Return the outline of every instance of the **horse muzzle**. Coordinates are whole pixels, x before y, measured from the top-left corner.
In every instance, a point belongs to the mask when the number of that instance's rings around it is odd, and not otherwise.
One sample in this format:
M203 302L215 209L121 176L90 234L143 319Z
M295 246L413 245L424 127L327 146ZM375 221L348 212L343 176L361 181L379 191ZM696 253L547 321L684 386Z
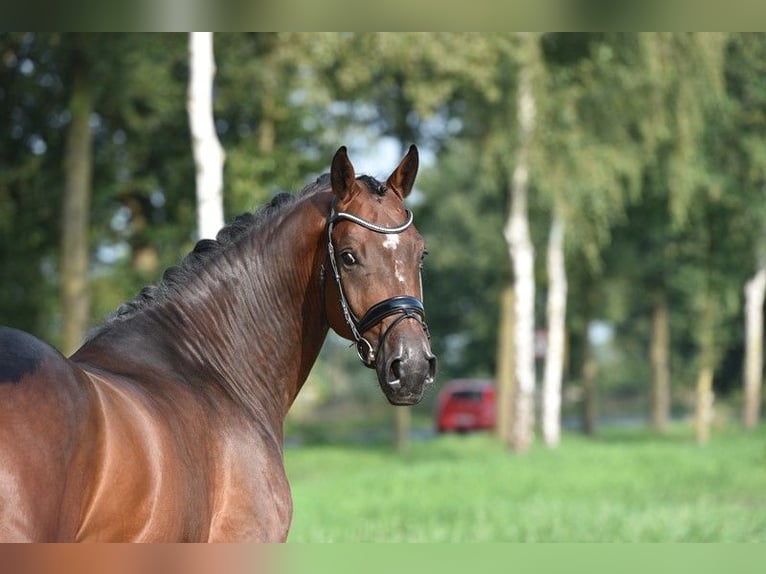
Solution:
M431 351L428 339L420 325L415 329L406 329L401 325L401 331L391 335L380 350L376 363L376 371L380 387L389 402L396 406L415 405L421 401L426 390L433 385L437 370L437 359ZM417 321L407 321L413 324Z

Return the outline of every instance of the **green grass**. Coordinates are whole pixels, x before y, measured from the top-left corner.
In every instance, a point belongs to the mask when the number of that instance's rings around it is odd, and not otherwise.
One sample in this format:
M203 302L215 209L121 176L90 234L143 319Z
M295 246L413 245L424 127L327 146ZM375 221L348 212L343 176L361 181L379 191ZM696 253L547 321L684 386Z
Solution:
M294 497L294 516L289 542L409 542L498 542L502 541L577 542L673 542L766 542L766 428L753 433L729 431L716 436L705 448L695 445L686 430L676 429L670 436L657 438L638 430L605 431L593 440L566 435L560 447L551 451L538 442L527 455L513 456L489 435L449 436L411 443L408 452L400 456L384 445L291 447L286 450L286 466Z

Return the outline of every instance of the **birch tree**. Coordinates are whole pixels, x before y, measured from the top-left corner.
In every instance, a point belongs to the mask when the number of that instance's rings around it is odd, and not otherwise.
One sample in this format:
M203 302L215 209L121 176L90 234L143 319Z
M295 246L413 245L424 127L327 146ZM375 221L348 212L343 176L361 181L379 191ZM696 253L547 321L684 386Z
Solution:
M510 200L510 209L504 232L514 277L514 329L513 346L515 377L510 443L511 449L516 452L523 452L529 449L533 439L534 421L534 397L536 381L534 347L535 307L534 250L530 234L528 214L528 198L530 165L536 117L536 101L534 91L535 70L538 65L538 40L536 34L525 34L521 36L520 66L516 99L516 110L518 126L518 140L516 157L509 188Z
M732 39L728 49L727 68L727 89L730 100L734 105L731 129L737 146L730 150L735 160L729 164L737 166L737 190L743 197L744 208L750 220L744 226L753 230L752 242L754 246L752 260L752 271L744 286L744 350L742 423L747 428L755 428L760 420L761 400L763 380L763 316L766 291L766 204L766 145L763 138L763 132L766 127L766 88L762 79L766 71L766 38L761 34L736 34Z
M550 231L547 255L548 285L546 316L548 333L543 384L542 407L542 424L543 438L547 446L556 446L560 440L561 399L565 349L565 328L567 293L567 282L564 253L565 221L559 210L555 208Z
M542 39L545 48L544 89L540 116L546 130L541 130L536 158L537 188L550 205L551 220L547 253L547 301L546 305L547 339L542 395L542 431L546 445L555 446L559 443L566 340L566 324L568 286L565 251L581 255L590 271L601 280L601 253L610 243L612 226L622 217L629 197L638 187L640 168L630 127L636 115L630 104L626 106L635 90L628 70L634 56L617 37L604 37L588 34L549 34ZM595 369L589 368L582 371L594 374L583 387L585 400L595 404ZM581 335L587 341L587 331Z
M651 295L652 321L650 352L652 364L651 421L656 430L663 430L669 416L669 312L669 295L672 289L681 295L680 302L695 319L688 324L690 337L696 345L695 430L698 442L708 441L714 406L713 378L722 356L722 324L730 312L732 259L722 256L737 235L723 230L731 223L731 200L723 193L725 178L720 149L727 146L720 132L724 115L724 56L725 36L721 34L701 34L655 33L639 35L644 58L643 72L649 91L646 100L652 104L638 125L645 151L645 199L666 210L666 215L657 215L640 233L662 238L666 247L660 246L654 257L642 264L648 291Z
M690 259L695 261L698 273L690 294L698 322L696 330L697 348L697 366L695 412L695 434L698 443L703 444L709 440L714 413L714 373L722 354L718 329L728 310L725 304L725 294L723 244L731 235L717 231L727 221L715 173L716 168L711 147L705 141L703 135L720 111L720 100L723 90L723 70L724 34L697 34L690 36L678 36L671 40L678 59L678 83L673 86L673 103L677 125L669 170L670 209L677 225L688 232Z
M191 32L189 37L190 73L187 106L190 124L196 172L197 213L199 238L214 238L224 224L223 207L223 178L224 152L216 133L213 111L213 83L215 75L215 68L213 46L213 34L209 32Z
M745 351L743 425L747 428L756 428L760 418L761 389L763 377L763 307L766 294L766 266L762 266L758 271L745 285Z
M760 420L761 402L761 391L763 383L763 352L764 338L763 333L764 311L764 303L766 299L766 225L763 221L761 225L760 238L756 250L756 271L746 282L744 288L744 353L742 423L745 428L750 429L756 428Z

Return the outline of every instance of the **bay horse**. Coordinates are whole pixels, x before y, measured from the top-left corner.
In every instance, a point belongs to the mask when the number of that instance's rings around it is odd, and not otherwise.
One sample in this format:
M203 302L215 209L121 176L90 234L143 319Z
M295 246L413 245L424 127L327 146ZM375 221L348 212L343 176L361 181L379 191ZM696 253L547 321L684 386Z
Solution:
M415 405L434 380L436 365L425 320L420 272L425 246L403 201L412 189L418 168L418 150L413 146L384 183L368 176L357 177L344 146L335 153L330 171L297 195L281 194L257 212L241 216L218 233L216 240L201 240L179 266L166 271L161 281L119 308L69 359L33 336L11 328L0 328L0 538L4 541L285 541L291 523L292 501L283 463L283 423L287 412L306 379L330 328L355 343L362 363L376 371L379 384L390 404Z

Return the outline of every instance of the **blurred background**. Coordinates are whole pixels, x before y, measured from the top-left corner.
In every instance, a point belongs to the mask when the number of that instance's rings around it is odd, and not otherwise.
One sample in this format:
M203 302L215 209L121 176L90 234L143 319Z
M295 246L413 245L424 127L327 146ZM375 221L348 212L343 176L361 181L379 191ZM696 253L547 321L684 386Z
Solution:
M328 168L335 149L346 144L357 172L386 178L412 142L421 150L421 170L409 205L430 250L424 268L425 304L440 368L436 390L414 409L391 408L349 344L331 335L287 420L288 470L294 469L296 502L310 497L299 481L313 466L296 452L313 446L346 445L354 459L361 444L407 465L430 444L446 458L521 453L572 441L572 453L602 445L629 445L637 437L663 449L669 436L687 447L728 437L743 448L753 473L765 463L761 414L763 304L766 288L766 35L722 33L467 34L463 33L215 33L214 131L224 149L223 202L226 221L284 191L296 192ZM91 328L189 252L199 237L188 98L190 62L189 34L93 34L1 33L0 38L0 323L32 332L70 354ZM493 386L491 431L471 436L437 436L437 422L452 379L481 379ZM444 530L427 539L578 539L578 529L557 531L554 523L539 530ZM764 539L766 526L762 517L724 536L717 530L657 531L657 539ZM732 516L754 500L764 505L764 483L749 473L751 490L738 485ZM645 529L616 530L603 521L597 533L623 532L622 539L652 539L650 519ZM341 539L296 518L300 539ZM496 507L487 493L485 504L466 520L471 525ZM643 456L668 465L669 452L649 450ZM385 531L407 532L405 519ZM721 486L717 469L709 482Z

